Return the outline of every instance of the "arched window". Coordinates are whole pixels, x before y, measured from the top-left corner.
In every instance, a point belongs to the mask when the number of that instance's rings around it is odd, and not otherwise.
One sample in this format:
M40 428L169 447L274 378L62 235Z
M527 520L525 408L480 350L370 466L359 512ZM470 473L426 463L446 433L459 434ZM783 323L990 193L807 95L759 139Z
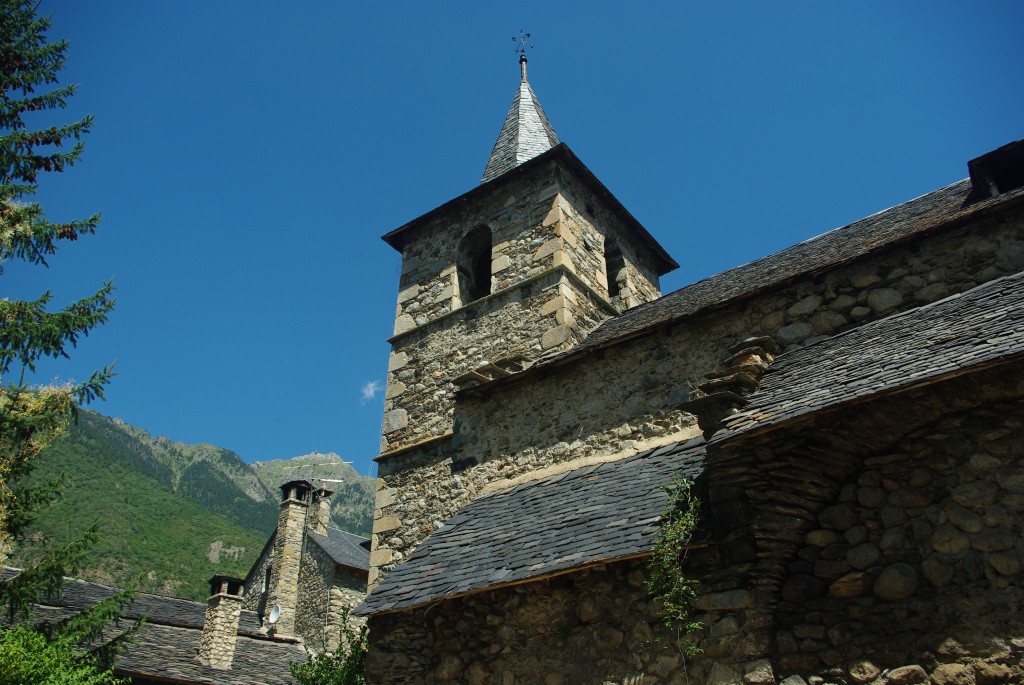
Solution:
M479 226L465 235L460 243L457 261L457 268L459 283L459 292L463 304L479 299L491 293L491 273L492 239L490 229L486 226Z
M625 262L621 251L613 241L606 239L604 248L605 264L605 273L608 285L608 294L610 300L618 296L620 293L626 277L625 270Z

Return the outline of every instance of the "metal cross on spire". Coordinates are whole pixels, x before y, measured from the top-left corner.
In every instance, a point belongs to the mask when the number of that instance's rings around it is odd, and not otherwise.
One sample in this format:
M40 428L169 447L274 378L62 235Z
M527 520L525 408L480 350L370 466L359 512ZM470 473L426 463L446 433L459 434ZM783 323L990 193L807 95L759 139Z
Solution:
M532 49L536 46L529 42L532 34L521 29L519 36L513 36L512 39L516 46L514 50L519 56L519 61L521 69L521 80L526 83L527 77L526 63L527 64L526 49Z

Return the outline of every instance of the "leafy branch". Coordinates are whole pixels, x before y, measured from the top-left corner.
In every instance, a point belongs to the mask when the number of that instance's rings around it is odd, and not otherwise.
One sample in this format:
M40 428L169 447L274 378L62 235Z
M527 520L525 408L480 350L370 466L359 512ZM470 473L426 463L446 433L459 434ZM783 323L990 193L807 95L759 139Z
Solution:
M669 500L666 508L662 515L662 522L649 564L650 574L645 587L663 605L662 626L677 633L679 647L686 657L694 656L702 651L690 636L703 629L703 623L694 618L693 602L696 597L695 586L700 582L687 576L684 571L688 548L699 520L700 500L692 493L693 481L683 476L677 476L670 485L664 488Z

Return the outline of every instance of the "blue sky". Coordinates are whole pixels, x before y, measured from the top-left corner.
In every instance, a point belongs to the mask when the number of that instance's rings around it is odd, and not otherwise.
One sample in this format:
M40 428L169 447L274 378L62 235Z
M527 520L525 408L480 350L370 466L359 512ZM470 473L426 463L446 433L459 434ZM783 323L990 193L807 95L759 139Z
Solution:
M249 461L334 451L368 474L377 446L400 257L378 237L477 185L518 83L513 37L522 27L533 34L529 79L557 133L683 266L663 280L664 293L964 178L967 160L1023 136L1024 2L632 2L368 2L233 0L43 0L42 11L54 14L52 35L73 42L63 80L82 84L66 116L96 115L83 163L68 173L43 178L40 197L53 221L104 212L99 234L65 247L46 269L7 264L2 296L34 297L49 287L60 304L89 293L114 276L119 304L110 322L81 343L70 360L44 366L39 380L79 378L116 359L119 375L96 410L180 441L217 443Z

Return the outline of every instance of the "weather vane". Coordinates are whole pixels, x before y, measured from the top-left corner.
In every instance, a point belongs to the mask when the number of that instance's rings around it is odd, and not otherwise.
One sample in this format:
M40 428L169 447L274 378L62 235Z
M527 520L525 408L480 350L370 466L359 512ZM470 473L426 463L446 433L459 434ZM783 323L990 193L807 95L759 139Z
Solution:
M532 49L536 46L529 42L532 34L521 29L519 36L513 36L512 38L513 42L517 44L514 50L514 52L525 58L527 48Z

